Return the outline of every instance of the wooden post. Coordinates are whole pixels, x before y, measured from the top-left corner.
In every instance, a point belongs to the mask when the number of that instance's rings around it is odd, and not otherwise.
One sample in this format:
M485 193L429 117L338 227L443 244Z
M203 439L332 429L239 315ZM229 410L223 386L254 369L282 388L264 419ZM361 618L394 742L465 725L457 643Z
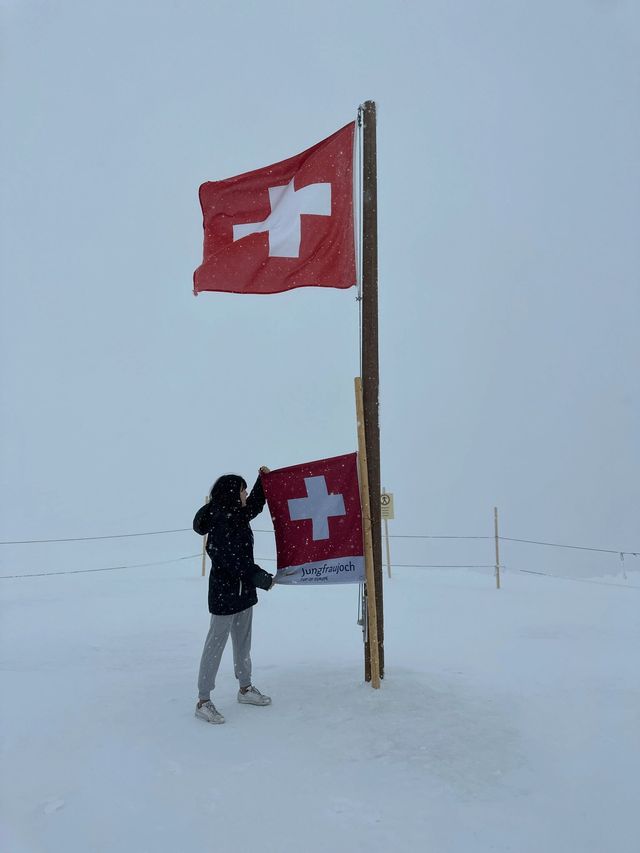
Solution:
M623 577L624 581L628 579L626 573L624 558L624 553L620 551L620 558Z
M495 544L496 564L495 568L496 584L496 588L500 590L500 569L499 546L498 517L498 511L497 507L494 507L494 526Z
M359 452L358 454L360 482L366 579L367 620L370 657L369 664L371 686L376 689L380 687L380 663L378 653L378 626L374 588L372 533L372 521L370 509L371 505L368 476L368 465L366 439L364 425L364 410L361 377L355 377L355 385L356 407Z
M390 546L389 544L388 521L387 517L385 515L384 520L384 529L386 549L386 557L387 563L388 577L391 578ZM383 486L382 493L383 494L387 493L386 492Z
M368 592L375 594L377 617L378 656L380 664L380 677L384 678L384 638L382 552L380 507L379 362L378 343L378 268L376 106L374 101L367 101L362 105L363 141L362 279L362 376L365 436L366 441L373 556L373 585ZM373 656L365 651L365 677L367 681L372 677L368 669L368 662Z
M202 577L205 577L206 571L206 545L207 535L203 536L202 549L202 567L201 571L202 573ZM208 494L205 499L205 503L209 503L210 497Z

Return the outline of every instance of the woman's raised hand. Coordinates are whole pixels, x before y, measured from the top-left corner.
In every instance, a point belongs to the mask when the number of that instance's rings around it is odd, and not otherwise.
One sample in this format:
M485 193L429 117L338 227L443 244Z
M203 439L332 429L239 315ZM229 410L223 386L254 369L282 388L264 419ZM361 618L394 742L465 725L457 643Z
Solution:
M266 466L261 466L259 469L259 473L265 474L270 473L270 469Z

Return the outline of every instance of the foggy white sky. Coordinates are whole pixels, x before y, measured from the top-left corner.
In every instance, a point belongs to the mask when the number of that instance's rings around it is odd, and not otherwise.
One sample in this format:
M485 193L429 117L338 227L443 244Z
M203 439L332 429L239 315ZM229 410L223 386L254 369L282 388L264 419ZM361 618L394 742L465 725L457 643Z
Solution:
M355 292L308 289L266 297L191 293L191 274L201 260L202 231L197 189L203 180L224 178L293 155L342 127L366 98L378 102L382 481L396 495L395 533L491 534L493 505L500 506L503 535L626 549L640 548L639 404L640 212L640 10L633 2L270 2L4 2L2 8L2 539L79 536L187 527L216 475L236 470L250 480L260 464L276 467L352 451L356 446L352 382L358 364ZM199 550L193 533L144 540L1 549L2 572L102 566L141 558L166 559ZM587 574L617 568L617 557L504 545L504 561L516 567ZM394 543L397 562L492 562L492 545ZM272 555L272 542L263 536L256 554Z

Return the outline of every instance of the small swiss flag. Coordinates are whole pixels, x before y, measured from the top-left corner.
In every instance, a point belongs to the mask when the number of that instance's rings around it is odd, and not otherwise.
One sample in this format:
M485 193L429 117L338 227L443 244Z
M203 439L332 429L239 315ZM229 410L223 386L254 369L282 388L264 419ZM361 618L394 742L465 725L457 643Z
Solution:
M201 184L199 193L203 215L204 237L203 264L194 272L194 292L219 291L269 294L306 286L348 288L356 284L353 202L353 149L355 122L351 122L336 133L300 154L275 164L228 179Z
M284 584L315 583L354 583L363 581L364 569L362 520L356 453L345 455L280 469L261 475L262 484L274 526L277 551L277 567L276 582Z

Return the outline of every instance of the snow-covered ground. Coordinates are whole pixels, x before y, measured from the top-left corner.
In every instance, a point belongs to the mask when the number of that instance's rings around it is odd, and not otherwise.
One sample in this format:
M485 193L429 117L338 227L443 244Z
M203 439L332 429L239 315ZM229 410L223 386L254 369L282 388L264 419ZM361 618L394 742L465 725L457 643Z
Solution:
M196 670L207 626L206 581L195 575L193 562L158 567L0 581L2 600L1 794L3 849L7 853L178 853L185 850L238 851L393 851L557 853L637 853L640 836L638 769L640 765L640 588L620 578L608 585L506 573L502 591L496 591L489 573L400 569L385 584L387 674L380 692L364 684L355 587L279 588L263 594L254 618L254 683L274 697L271 708L238 706L229 649L225 654L214 699L228 720L225 726L211 726L193 718Z

